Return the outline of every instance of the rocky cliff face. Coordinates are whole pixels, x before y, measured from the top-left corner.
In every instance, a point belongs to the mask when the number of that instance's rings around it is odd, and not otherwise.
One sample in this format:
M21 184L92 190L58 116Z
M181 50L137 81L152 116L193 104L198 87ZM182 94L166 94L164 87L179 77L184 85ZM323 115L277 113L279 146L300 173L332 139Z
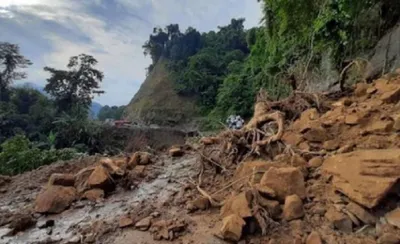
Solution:
M194 99L179 96L174 90L174 82L167 69L167 61L162 59L155 65L153 70L146 79L127 107L125 111L128 118L133 121L141 124L148 125L154 124L162 126L188 126L198 114L198 108L196 107Z

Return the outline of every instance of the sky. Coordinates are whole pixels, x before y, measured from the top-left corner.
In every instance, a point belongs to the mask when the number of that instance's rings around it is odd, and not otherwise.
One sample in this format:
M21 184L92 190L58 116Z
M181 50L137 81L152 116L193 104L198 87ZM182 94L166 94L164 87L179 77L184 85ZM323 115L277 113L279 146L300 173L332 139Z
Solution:
M103 105L124 105L128 103L140 87L146 76L146 68L150 63L150 58L144 56L142 46L149 36L155 26L163 27L172 23L178 23L183 31L190 25L202 32L214 30L219 26L227 25L232 18L242 17L246 19L245 26L249 28L259 24L261 17L261 9L257 0L0 0L0 42L8 42L20 45L21 53L34 63L27 69L28 79L19 82L30 82L43 86L50 75L42 70L46 66L65 69L69 58L84 53L92 55L99 61L98 69L104 72L105 77L101 86L106 93L94 99Z

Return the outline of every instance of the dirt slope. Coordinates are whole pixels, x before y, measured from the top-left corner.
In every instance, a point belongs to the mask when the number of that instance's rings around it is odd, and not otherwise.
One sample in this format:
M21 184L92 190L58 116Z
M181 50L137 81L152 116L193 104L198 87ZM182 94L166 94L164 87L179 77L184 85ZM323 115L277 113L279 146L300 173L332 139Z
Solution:
M202 138L199 144L188 146L176 146L166 154L151 155L144 152L137 152L129 157L95 158L73 164L55 164L8 179L4 177L0 178L0 243L205 243L281 243L285 244L354 243L400 243L400 193L399 189L400 169L400 73L383 76L371 84L358 83L353 92L334 98L326 94L315 94L313 102L296 99L272 104L262 100L257 102L253 119L241 131L224 131L214 137ZM271 106L288 112L271 111ZM294 110L300 112L298 119Z
M146 79L127 107L125 112L129 119L145 124L168 125L181 125L190 122L198 115L196 106L193 99L178 96L174 90L174 86L173 81L166 67L168 61L161 59L155 66L153 70Z

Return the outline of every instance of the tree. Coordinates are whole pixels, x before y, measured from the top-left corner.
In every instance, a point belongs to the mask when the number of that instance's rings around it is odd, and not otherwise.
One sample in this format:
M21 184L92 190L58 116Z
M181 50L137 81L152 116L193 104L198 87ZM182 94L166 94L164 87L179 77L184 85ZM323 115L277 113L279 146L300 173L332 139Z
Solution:
M94 57L84 54L77 56L71 57L68 65L67 66L68 70L59 70L54 68L46 67L43 69L51 73L51 77L47 80L47 84L45 87L45 91L55 98L59 111L65 111L67 112L71 110L73 106L82 106L87 109L92 104L93 95L97 94L98 95L104 93L104 91L99 89L104 76L102 72L94 68L98 62Z
M26 78L26 72L17 72L17 69L22 69L27 67L32 64L30 60L26 59L23 55L20 54L19 45L12 44L5 42L0 42L0 101L4 101L9 87L14 81Z

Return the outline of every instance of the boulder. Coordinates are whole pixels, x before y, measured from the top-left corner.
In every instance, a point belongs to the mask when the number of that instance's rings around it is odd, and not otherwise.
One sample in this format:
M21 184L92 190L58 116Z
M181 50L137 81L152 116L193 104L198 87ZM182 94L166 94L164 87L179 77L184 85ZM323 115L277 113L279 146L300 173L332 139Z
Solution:
M400 208L397 208L392 211L387 213L386 213L385 217L387 221L389 224L398 228L400 228Z
M133 220L131 218L124 216L125 217L121 217L119 221L119 227L121 228L125 228L131 226L133 226Z
M48 183L49 186L53 185L66 186L74 186L75 182L75 176L72 174L63 174L55 173L50 176Z
M246 195L246 191L241 193L235 196L230 197L225 203L221 209L221 217L225 217L229 216L233 214L238 216L242 218L250 217L252 216L252 212L250 208L250 203L252 199L252 195L249 191Z
M106 169L109 174L113 175L117 175L121 176L125 174L125 171L118 166L117 165L111 158L102 158L99 163Z
M93 202L96 202L100 200L104 199L105 194L103 189L92 189L87 191L82 195L82 199L86 199Z
M325 217L329 222L330 222L333 227L343 232L347 233L351 233L352 231L352 222L350 218L344 214L334 209L335 208L331 208L326 212Z
M42 192L37 196L35 204L35 211L38 213L60 213L70 206L72 202L76 199L77 194L76 189L72 187L54 186L49 186L46 190Z
M291 196L286 197L285 202L283 209L283 218L288 221L301 218L304 216L304 212L303 205L302 201L299 196L295 195L291 195Z
M376 120L378 121L373 121L366 127L365 132L370 133L388 132L392 130L394 123L393 121L389 120Z
M220 232L223 239L236 242L240 240L242 234L242 230L245 225L245 221L239 216L234 214L230 214L232 215L227 216L223 219L223 223Z
M321 166L322 166L323 162L323 158L321 157L316 157L312 158L308 163L308 166L312 168L317 168Z
M372 225L376 223L376 218L365 209L357 204L352 202L346 206L346 209L353 214L360 220L363 222L363 223Z
M322 240L319 233L315 231L314 231L312 232L308 235L308 236L306 240L306 244L322 244Z
M261 195L262 196L269 198L275 198L276 196L276 192L272 189L267 186L258 184L254 185L254 187Z
M291 158L290 161L290 165L294 167L303 167L307 166L307 162L303 157L298 154L294 154Z
M240 164L239 165L236 170L234 176L234 180L237 180L245 177L248 176L252 184L256 184L260 182L261 179L264 174L263 172L269 171L268 170L272 167L279 167L279 164L273 163L268 161L260 160L257 160L253 161L247 161ZM241 184L237 184L233 187L239 187L240 185ZM258 172L253 175L251 174L254 172ZM251 177L249 176L252 175Z
M362 150L344 154L339 154L331 157L325 160L323 166L323 172L330 174L334 176L332 182L335 189L344 194L352 200L357 203L368 208L374 208L385 197L395 184L400 177L400 149L382 149L380 150Z
M302 141L302 137L301 135L294 132L288 131L290 132L286 132L283 134L282 141L289 145L296 146Z
M268 187L275 191L276 195L277 195L277 199L283 202L287 196L294 195L298 195L302 199L304 199L306 195L306 192L304 180L304 176L298 168L291 167L285 168L278 168L272 167L264 174L261 180L260 185Z
M87 185L91 188L99 188L104 190L108 190L113 187L113 182L111 181L110 176L106 169L103 166L99 165L97 166L96 166L94 170L89 177L87 181Z

